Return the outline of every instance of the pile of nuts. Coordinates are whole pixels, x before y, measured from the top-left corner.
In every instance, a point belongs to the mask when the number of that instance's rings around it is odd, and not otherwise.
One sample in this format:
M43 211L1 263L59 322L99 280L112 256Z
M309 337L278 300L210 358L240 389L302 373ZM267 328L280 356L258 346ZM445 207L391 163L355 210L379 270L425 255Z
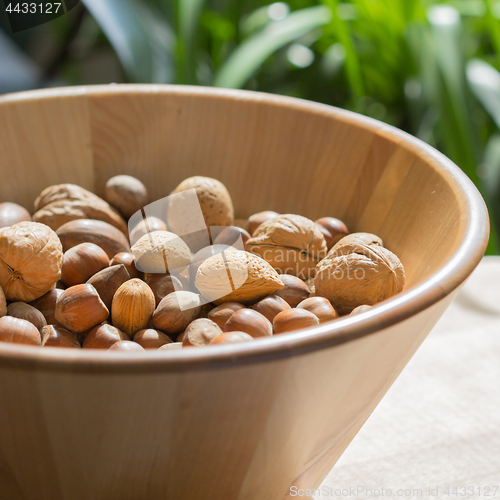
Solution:
M193 177L185 180L171 193L165 213L145 217L131 227L135 214L146 214L149 200L146 187L136 178L120 174L107 182L103 199L79 186L66 184L47 187L35 200L33 216L24 208L13 203L0 203L0 341L42 346L137 351L147 349L172 349L245 342L315 326L344 316L363 313L379 302L402 291L405 281L404 269L397 256L385 248L379 236L366 233L350 233L344 223L331 216L312 221L302 216L265 211L235 222L231 197L222 182L206 177ZM185 208L193 195L205 226L203 231Z

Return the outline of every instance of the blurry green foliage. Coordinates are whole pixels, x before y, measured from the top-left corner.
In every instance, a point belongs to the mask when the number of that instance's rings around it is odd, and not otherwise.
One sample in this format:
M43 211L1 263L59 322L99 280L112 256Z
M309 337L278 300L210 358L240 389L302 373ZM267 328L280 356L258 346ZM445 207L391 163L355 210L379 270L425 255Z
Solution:
M489 206L494 225L488 253L499 253L500 207L500 0L451 0L438 2L431 0L292 0L267 4L262 0L82 0L113 48L120 61L128 81L196 84L251 89L295 96L343 107L385 121L421 138L439 149L459 165L481 190Z

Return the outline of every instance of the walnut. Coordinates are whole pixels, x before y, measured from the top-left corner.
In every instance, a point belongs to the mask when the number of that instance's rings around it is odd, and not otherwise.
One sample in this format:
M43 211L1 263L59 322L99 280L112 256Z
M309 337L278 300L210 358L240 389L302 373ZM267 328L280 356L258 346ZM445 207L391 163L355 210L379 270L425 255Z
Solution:
M29 302L40 297L52 289L60 277L63 258L62 245L56 233L46 225L34 222L22 222L0 230L0 284L3 289L8 300Z
M247 252L230 249L212 256L200 265L196 274L195 285L205 299L217 305L227 302L238 302L244 304L251 304L284 287L277 272L264 260L257 256Z
M33 216L34 221L46 224L55 231L65 223L77 219L95 219L104 221L116 227L126 235L128 236L128 229L127 225L119 213L104 200L96 195L79 186L71 184L61 184L48 187L41 193L35 201L35 208L36 212Z
M327 254L327 247L324 237L315 223L308 219L299 215L285 214L262 223L255 231L252 237L247 241L246 246L250 251L262 257L281 273L294 275L304 280L314 276L316 264Z
M316 295L329 299L336 310L341 314L347 314L360 305L373 305L402 291L405 281L404 269L398 257L384 247L359 244L354 243L343 246L337 254L333 254L325 258L318 266L317 274L314 282Z
M327 255L328 257L337 254L339 248L346 245L351 244L359 244L375 246L383 246L383 242L381 238L375 234L360 232L349 234L340 239L330 250Z

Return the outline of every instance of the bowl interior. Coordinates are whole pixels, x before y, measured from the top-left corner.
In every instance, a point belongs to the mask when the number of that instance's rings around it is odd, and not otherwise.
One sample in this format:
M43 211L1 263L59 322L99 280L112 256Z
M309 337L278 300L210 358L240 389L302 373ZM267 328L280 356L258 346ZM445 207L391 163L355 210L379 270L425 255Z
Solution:
M161 86L114 86L74 88L17 94L0 97L0 168L3 173L0 194L1 200L17 202L32 210L34 198L48 185L68 182L79 184L102 195L105 180L118 173L138 176L147 185L153 201L166 196L184 178L194 175L207 175L221 180L232 194L237 218L245 218L255 212L268 209L284 213L297 213L314 219L324 216L335 216L345 221L351 231L373 232L382 237L386 246L400 257L408 276L404 295L415 289L421 300L426 293L427 305L445 295L462 282L477 263L484 252L488 229L487 213L480 197L471 183L450 161L416 139L378 122L330 107L294 99L241 91ZM439 280L430 280L440 274Z

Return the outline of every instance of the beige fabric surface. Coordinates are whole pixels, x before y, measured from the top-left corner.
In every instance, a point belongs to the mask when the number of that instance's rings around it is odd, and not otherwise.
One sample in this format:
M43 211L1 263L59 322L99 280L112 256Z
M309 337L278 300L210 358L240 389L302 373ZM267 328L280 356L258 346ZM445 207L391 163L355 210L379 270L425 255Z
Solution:
M408 499L419 498L441 498L446 499L469 498L500 498L500 257L488 257L483 260L445 314L314 495L313 499L388 498Z

